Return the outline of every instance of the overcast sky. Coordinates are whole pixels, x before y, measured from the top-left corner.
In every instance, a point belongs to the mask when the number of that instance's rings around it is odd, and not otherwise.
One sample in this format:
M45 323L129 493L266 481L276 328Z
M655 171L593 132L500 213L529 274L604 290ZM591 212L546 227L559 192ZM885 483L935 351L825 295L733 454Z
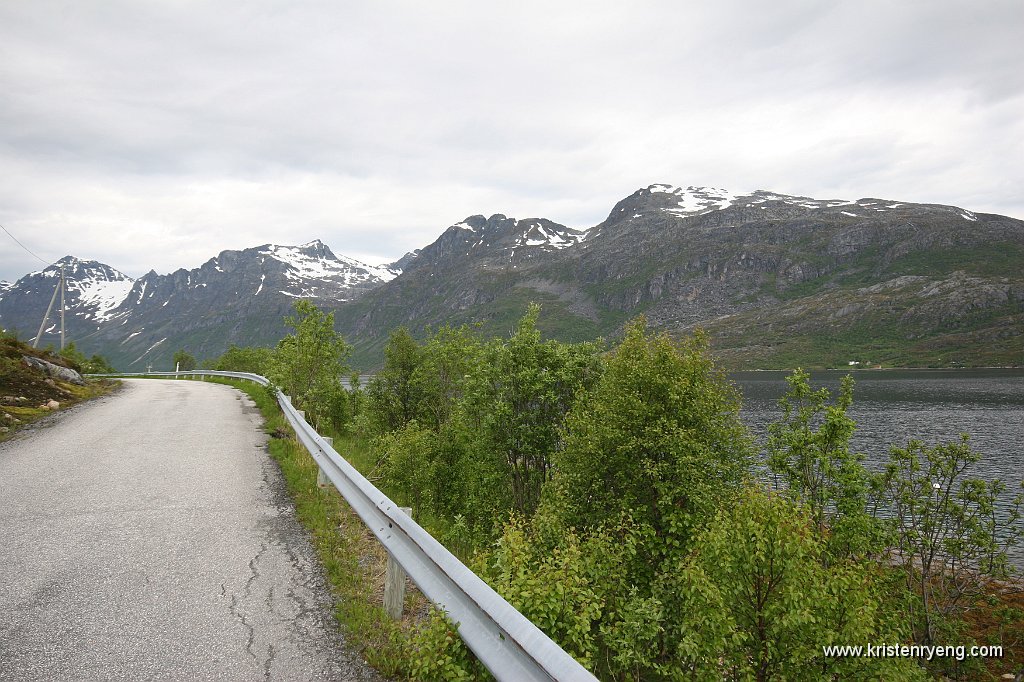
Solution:
M323 239L334 251L371 262L388 261L434 240L445 227L475 213L548 218L575 228L589 227L604 219L616 201L654 182L851 199L870 197L949 204L1024 218L1024 5L1021 1L947 0L587 2L310 1L0 0L0 223L48 262L68 253L105 262L131 275L196 267L222 250ZM13 280L42 266L0 232L0 279Z

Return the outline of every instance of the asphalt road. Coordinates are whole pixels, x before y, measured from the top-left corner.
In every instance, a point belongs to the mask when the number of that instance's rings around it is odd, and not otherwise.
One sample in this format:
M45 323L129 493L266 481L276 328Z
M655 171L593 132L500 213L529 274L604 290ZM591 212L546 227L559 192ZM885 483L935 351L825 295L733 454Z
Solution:
M184 381L128 380L118 393L78 407L0 447L0 680L378 680L358 655L348 652L332 621L330 599L307 535L296 521L276 464L266 455L259 416L247 397L223 385Z

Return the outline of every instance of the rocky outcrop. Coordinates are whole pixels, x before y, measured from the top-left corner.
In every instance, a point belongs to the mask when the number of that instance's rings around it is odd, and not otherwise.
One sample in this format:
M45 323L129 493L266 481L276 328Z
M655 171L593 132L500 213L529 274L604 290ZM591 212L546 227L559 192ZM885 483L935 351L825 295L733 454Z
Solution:
M36 369L55 380L80 385L86 384L83 378L77 371L72 369L58 365L36 357L25 355L22 360L28 367Z

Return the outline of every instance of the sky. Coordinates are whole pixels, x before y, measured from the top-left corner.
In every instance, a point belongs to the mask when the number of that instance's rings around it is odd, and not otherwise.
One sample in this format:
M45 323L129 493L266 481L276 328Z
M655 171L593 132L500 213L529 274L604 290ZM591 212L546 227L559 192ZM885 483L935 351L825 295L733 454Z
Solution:
M577 229L602 222L617 201L652 183L717 187L739 192L759 189L824 199L872 197L943 204L1024 218L1024 8L1020 0L824 0L619 2L265 0L31 0L0 0L0 224L47 263L69 254L106 263L132 276L197 267L221 251L269 243L299 244L320 238L335 251L376 265L432 242L446 227L472 214L544 217ZM43 265L0 231L0 279L11 281Z

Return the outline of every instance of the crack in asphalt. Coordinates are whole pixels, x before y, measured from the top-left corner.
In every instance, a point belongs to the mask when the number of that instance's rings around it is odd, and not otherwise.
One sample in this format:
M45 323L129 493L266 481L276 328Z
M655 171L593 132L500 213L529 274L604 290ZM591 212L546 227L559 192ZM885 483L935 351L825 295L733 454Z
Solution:
M258 565L260 559L266 552L269 546L263 542L260 549L248 564L250 574L245 583L243 593L240 599L232 592L230 610L247 631L246 652L251 656L258 667L262 664L256 650L256 626L249 621L239 608L240 603L244 600L248 600L252 595L253 586L260 576Z

